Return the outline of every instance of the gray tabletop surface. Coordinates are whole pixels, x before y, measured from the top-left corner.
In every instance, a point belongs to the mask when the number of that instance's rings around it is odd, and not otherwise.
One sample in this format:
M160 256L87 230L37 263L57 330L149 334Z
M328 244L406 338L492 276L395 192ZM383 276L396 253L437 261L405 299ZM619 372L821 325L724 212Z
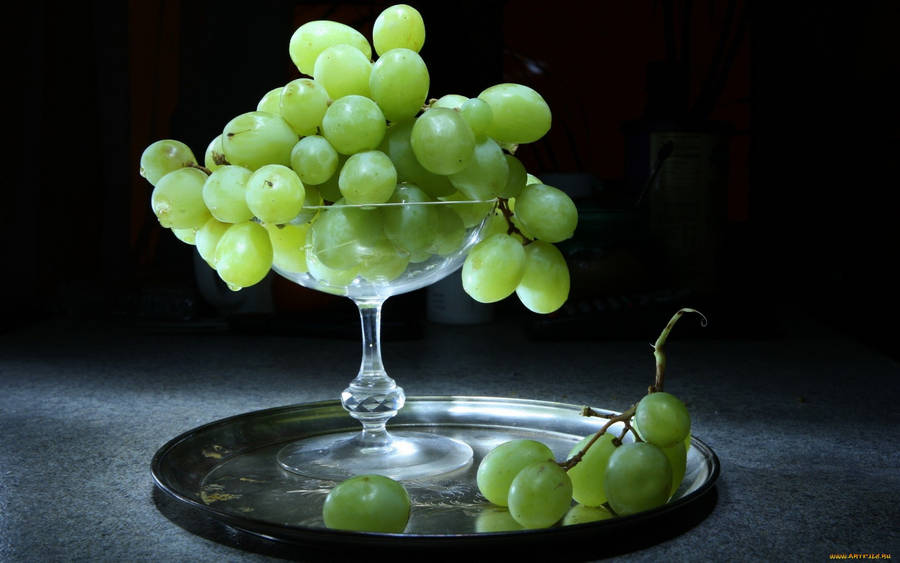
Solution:
M291 556L236 537L197 534L162 512L149 468L154 453L171 438L207 422L259 409L335 398L359 366L359 343L351 340L294 337L287 334L236 334L228 331L180 332L101 323L44 321L0 335L0 561L259 561ZM667 389L685 399L692 413L694 434L714 449L722 464L711 511L699 522L679 535L613 555L623 560L650 561L720 560L821 561L835 554L898 554L900 511L900 367L894 360L832 330L803 319L789 322L784 335L770 338L670 338ZM469 326L426 325L423 338L384 342L383 353L386 367L410 395L472 395L540 399L622 410L641 394L653 369L647 340L533 341L517 322ZM576 557L562 550L557 559L592 558L581 553Z

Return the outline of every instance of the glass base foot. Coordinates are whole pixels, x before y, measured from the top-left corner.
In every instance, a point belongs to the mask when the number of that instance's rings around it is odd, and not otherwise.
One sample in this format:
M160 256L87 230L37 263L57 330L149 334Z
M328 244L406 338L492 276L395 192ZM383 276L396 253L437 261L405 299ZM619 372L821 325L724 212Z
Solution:
M375 447L363 444L359 434L332 434L308 438L284 446L277 454L277 460L281 467L294 473L317 479L339 481L361 474L377 474L400 480L413 480L441 475L467 466L473 458L473 450L468 444L448 437L425 433L396 431L390 433L390 438L386 444Z

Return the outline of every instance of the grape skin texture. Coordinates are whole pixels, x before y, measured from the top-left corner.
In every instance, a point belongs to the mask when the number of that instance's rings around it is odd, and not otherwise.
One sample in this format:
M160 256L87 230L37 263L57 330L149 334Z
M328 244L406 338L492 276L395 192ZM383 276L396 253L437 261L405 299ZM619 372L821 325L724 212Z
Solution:
M573 235L577 225L578 215L577 209L574 203L566 193L556 188L542 184L528 184L516 199L515 208L516 215L526 230L538 239L552 243L560 242L569 238Z
M187 228L201 228L211 215L203 201L202 190L207 178L206 174L197 168L180 168L169 173L159 179L151 195L151 206L161 225L165 227L182 229Z
M195 244L198 252L203 259L215 270L215 251L218 243L222 236L231 225L221 222L214 218L210 218L197 232L195 240Z
M140 164L140 174L148 180L154 187L160 179L170 172L188 166L198 164L189 146L177 140L166 139L157 141L148 146L142 153Z
M381 143L386 131L386 125L385 118L381 110L375 102L368 98L356 95L349 95L337 100L330 105L326 111L322 121L322 134L339 153L349 155L368 150L375 149Z
M283 87L279 100L278 111L272 113L279 113L290 126L297 135L307 136L314 134L321 124L329 103L329 94L321 84L314 80L306 78L300 78L292 81Z
M572 483L566 471L553 460L536 463L528 466L518 473L510 485L508 500L510 513L517 522L526 528L546 528L558 522L571 507L572 495Z
M361 51L351 45L339 44L325 49L316 60L313 75L315 81L323 86L331 99L337 99L347 95L370 96L369 79L372 69L372 63Z
M286 223L293 219L301 210L305 197L305 189L297 174L289 167L278 164L264 165L256 170L247 181L246 198L248 206L257 218L263 222L280 223Z
M672 483L669 495L670 498L679 487L684 477L686 470L687 450L683 442L679 442L673 445L662 449L670 463L672 470Z
M386 202L394 192L397 184L397 172L389 157L380 151L373 150L356 153L350 156L340 171L339 180L339 188L347 203L354 204L376 204Z
M339 44L348 44L360 50L367 58L371 59L371 47L366 38L354 28L342 23L326 20L316 20L305 23L296 29L290 40L289 47L289 54L291 59L300 72L309 76L313 75L315 62L321 52L331 46Z
M420 13L413 7L403 4L399 4L390 7L381 12L374 23L372 35L375 52L380 55L394 48L405 48L418 52L424 44L426 33L423 19Z
M272 265L273 251L269 236L264 227L257 223L250 221L231 225L221 237L216 247L214 258L217 272L222 279L234 290L253 285L262 280L268 273Z
M289 124L279 115L266 112L255 111L242 114L232 119L224 128L222 145L225 157L229 163L245 167L252 171L268 164L290 165L290 153L298 137Z
M498 233L480 242L471 249L463 264L462 273L463 288L475 300L484 303L497 302L511 295L519 284L525 271L526 252L520 242L508 234Z
M578 502L584 505L594 507L599 506L606 502L606 495L603 487L606 465L615 448L612 442L614 436L605 432L588 450L579 463L570 469L568 473L573 485L573 498ZM572 457L576 454L592 439L594 435L589 435L577 443L570 452L568 458Z
M519 84L504 83L492 86L481 92L478 97L486 102L490 106L493 118L486 134L500 142L515 144L524 144L536 141L549 131L551 123L551 113L548 105L538 92L526 86Z
M672 470L668 459L660 448L647 442L639 442L622 445L615 449L607 464L604 486L609 506L620 516L632 514L660 506L668 500L672 481Z
M553 460L553 452L544 444L534 440L518 439L503 443L491 450L482 460L479 465L476 476L477 485L482 495L490 502L499 506L507 506L509 489L512 482L519 472L527 466L537 462Z
M398 121L411 118L420 111L427 97L430 84L430 79L426 64L417 52L403 48L395 48L383 54L373 65L368 85L372 97L378 104L389 121Z
M530 310L536 313L544 314L552 312L560 308L565 302L568 296L570 288L570 275L566 261L561 252L552 244L537 240L525 247L526 256L524 273L515 291L521 302Z
M459 172L467 166L473 157L475 146L475 138L469 126L457 111L445 108L432 108L417 118L411 132L410 142L414 153L420 164L427 170L436 174L447 175Z
M676 397L666 392L656 392L644 396L636 407L635 418L640 428L640 432L643 439L660 447L667 447L679 442L683 442L690 432L690 416L684 404Z
M253 217L253 213L249 208L246 201L246 186L252 172L245 168L233 165L223 165L214 170L206 180L202 190L202 196L205 204L213 216L221 222L235 223L249 220Z
M323 506L323 521L328 528L356 531L391 533L403 533L408 521L410 510L410 500L407 492L401 483L380 475L369 474L357 476L344 481L333 488L327 496Z

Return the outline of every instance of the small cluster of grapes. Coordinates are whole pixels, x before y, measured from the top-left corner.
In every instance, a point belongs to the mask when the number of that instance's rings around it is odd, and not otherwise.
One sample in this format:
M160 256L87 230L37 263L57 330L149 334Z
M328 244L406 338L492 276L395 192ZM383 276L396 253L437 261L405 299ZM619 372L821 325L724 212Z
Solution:
M514 154L518 145L538 140L551 128L551 110L540 94L525 85L506 83L489 87L473 98L453 94L429 100L429 72L419 52L425 42L425 28L420 13L406 4L386 8L375 21L372 34L377 59L372 63L372 46L362 34L344 23L322 20L308 22L293 32L288 54L301 73L313 78L299 78L264 94L256 110L236 116L209 143L202 167L186 144L173 140L160 140L147 147L141 158L141 173L154 187L150 204L161 225L171 229L178 238L190 244L234 291L258 283L272 267L290 273L305 273L332 286L343 286L360 277L371 282L388 282L404 273L408 265L457 250L467 231L490 215L480 242L467 256L462 275L464 290L479 302L496 302L516 292L527 308L539 313L551 313L565 302L571 286L566 262L554 244L573 236L577 221L576 205L565 193L532 177ZM458 201L459 205L385 206L385 204Z
M691 420L685 404L673 395L662 390L665 365L664 344L674 324L684 313L700 313L692 309L681 309L673 316L654 345L656 377L647 394L635 405L618 415L604 415L586 407L582 414L607 418L607 423L595 433L585 437L572 448L564 462L557 462L551 449L543 443L528 439L510 440L492 449L481 461L476 476L478 489L486 500L499 507L507 507L512 522L501 522L500 532L515 527L528 529L545 528L559 523L572 524L628 515L652 509L665 504L677 490L684 477L691 434ZM326 527L366 531L403 532L409 516L409 496L400 483L379 475L357 476L336 486L326 499L323 515ZM618 422L624 429L617 435L609 430Z

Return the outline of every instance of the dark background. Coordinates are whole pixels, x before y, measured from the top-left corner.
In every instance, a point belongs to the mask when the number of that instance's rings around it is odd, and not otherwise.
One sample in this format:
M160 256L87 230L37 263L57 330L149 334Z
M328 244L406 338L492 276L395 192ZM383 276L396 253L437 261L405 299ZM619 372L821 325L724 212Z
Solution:
M677 306L702 306L714 322L712 336L770 337L778 334L783 310L806 311L888 353L896 354L897 281L898 123L898 2L863 1L850 3L722 1L545 2L514 0L506 2L427 2L416 5L426 20L427 38L422 54L431 71L431 96L454 92L470 96L502 80L530 84L542 93L554 111L554 126L546 138L519 153L531 173L588 180L589 192L579 192L579 209L599 212L583 218L577 242L567 247L573 268L572 304L557 316L536 318L511 299L497 308L499 317L525 318L535 337L582 338L651 337ZM137 175L141 150L157 138L176 138L188 143L199 157L230 117L254 109L262 94L297 77L286 49L293 28L310 19L337 19L371 36L371 24L388 2L158 1L143 2L29 3L15 23L27 32L12 56L21 67L23 144L16 178L3 186L3 329L50 317L86 322L154 323L158 327L201 326L224 315L196 288L192 250L159 227L148 206L152 187ZM646 244L635 202L649 173L647 155L630 152L626 133L662 121L699 126L723 123L731 133L726 153L728 176L716 195L715 276L712 287L683 287L669 276L653 244ZM315 297L273 278L274 311L264 325L226 314L225 328L315 331L335 318L353 315L352 304ZM418 294L394 299L395 317L419 326L425 300ZM630 220L613 228L604 222L614 210Z

